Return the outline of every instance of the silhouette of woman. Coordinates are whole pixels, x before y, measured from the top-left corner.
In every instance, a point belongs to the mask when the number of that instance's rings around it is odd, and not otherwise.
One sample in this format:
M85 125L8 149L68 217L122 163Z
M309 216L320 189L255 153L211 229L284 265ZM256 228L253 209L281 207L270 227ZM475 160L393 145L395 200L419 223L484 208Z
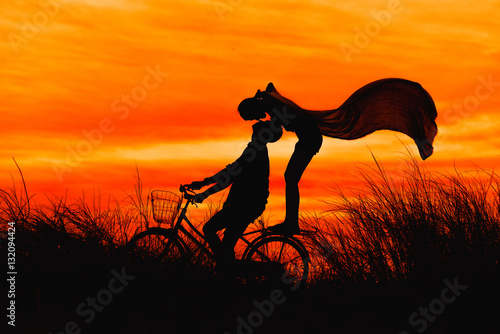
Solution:
M319 111L303 109L293 102L279 94L271 82L264 92L258 91L254 97L245 99L239 104L238 109L241 117L246 120L256 120L265 118L269 115L273 124L280 125L287 131L295 132L298 140L285 172L286 192L286 216L284 222L272 227L276 232L295 234L300 232L298 222L300 197L298 185L302 175L314 155L319 152L322 142L323 135L335 138L351 140L363 137L377 130L387 129L401 132L413 138L418 147L420 155L424 160L434 152L432 144L437 131L436 119L437 113L434 102L426 90L418 83L403 79L391 78L375 81L366 85L356 91L337 109Z

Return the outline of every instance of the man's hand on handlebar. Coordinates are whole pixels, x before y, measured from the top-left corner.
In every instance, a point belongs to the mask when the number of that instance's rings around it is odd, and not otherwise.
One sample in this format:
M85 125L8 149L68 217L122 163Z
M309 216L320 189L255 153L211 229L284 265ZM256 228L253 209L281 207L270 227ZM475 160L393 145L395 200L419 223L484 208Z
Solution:
M196 194L193 199L193 202L198 203L202 203L203 201L206 197L207 196L202 193L198 194Z
M195 181L188 185L186 185L186 186L193 190L198 190L205 186L205 183L202 181Z

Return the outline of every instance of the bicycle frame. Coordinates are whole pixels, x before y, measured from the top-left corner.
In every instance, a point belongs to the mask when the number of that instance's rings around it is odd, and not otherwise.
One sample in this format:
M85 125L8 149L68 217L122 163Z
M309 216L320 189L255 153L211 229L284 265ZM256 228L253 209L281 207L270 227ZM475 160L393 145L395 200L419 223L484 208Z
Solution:
M183 200L186 199L185 203L181 210L176 222L171 230L176 234L182 232L190 240L204 253L212 259L215 260L215 256L207 246L207 242L203 234L192 224L187 216L187 209L190 204L194 204L193 199L193 195L186 192L187 191L182 191L183 195ZM247 246L244 254L246 254L248 250L250 245L261 239L264 235L263 230L257 230L244 233L240 238ZM190 228L198 237L202 239L204 243L201 242L183 226L182 221L185 221ZM261 236L256 238L251 241L245 237L257 233L261 233Z

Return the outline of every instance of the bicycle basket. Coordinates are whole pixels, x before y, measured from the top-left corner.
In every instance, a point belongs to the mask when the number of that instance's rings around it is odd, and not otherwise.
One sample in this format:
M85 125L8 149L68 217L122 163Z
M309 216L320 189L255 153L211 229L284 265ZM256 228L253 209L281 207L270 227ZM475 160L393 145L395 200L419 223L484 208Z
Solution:
M172 192L159 190L155 190L151 192L151 201L153 212L153 217L156 222L160 224L173 224L175 219L178 214L182 199L176 194Z

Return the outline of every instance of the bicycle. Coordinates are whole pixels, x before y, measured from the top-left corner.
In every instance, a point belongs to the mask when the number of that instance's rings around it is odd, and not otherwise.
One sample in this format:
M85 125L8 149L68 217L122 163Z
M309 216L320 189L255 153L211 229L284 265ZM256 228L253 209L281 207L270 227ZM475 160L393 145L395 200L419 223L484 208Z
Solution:
M134 236L128 243L129 251L142 259L153 258L162 263L185 259L189 254L190 250L183 237L187 238L197 248L211 259L216 261L215 257L209 248L204 236L190 221L186 214L189 206L195 204L193 200L196 193L182 184L178 190L182 193L182 197L172 192L161 190L155 190L151 192L151 202L153 210L153 218L160 227L150 227ZM240 239L245 246L241 259L248 263L279 264L282 271L282 279L295 285L299 285L307 281L310 261L308 252L300 240L294 236L280 234L264 228L244 233ZM314 233L310 231L301 231L302 235ZM161 227L163 225L169 225L169 228ZM184 222L190 229L185 228Z

